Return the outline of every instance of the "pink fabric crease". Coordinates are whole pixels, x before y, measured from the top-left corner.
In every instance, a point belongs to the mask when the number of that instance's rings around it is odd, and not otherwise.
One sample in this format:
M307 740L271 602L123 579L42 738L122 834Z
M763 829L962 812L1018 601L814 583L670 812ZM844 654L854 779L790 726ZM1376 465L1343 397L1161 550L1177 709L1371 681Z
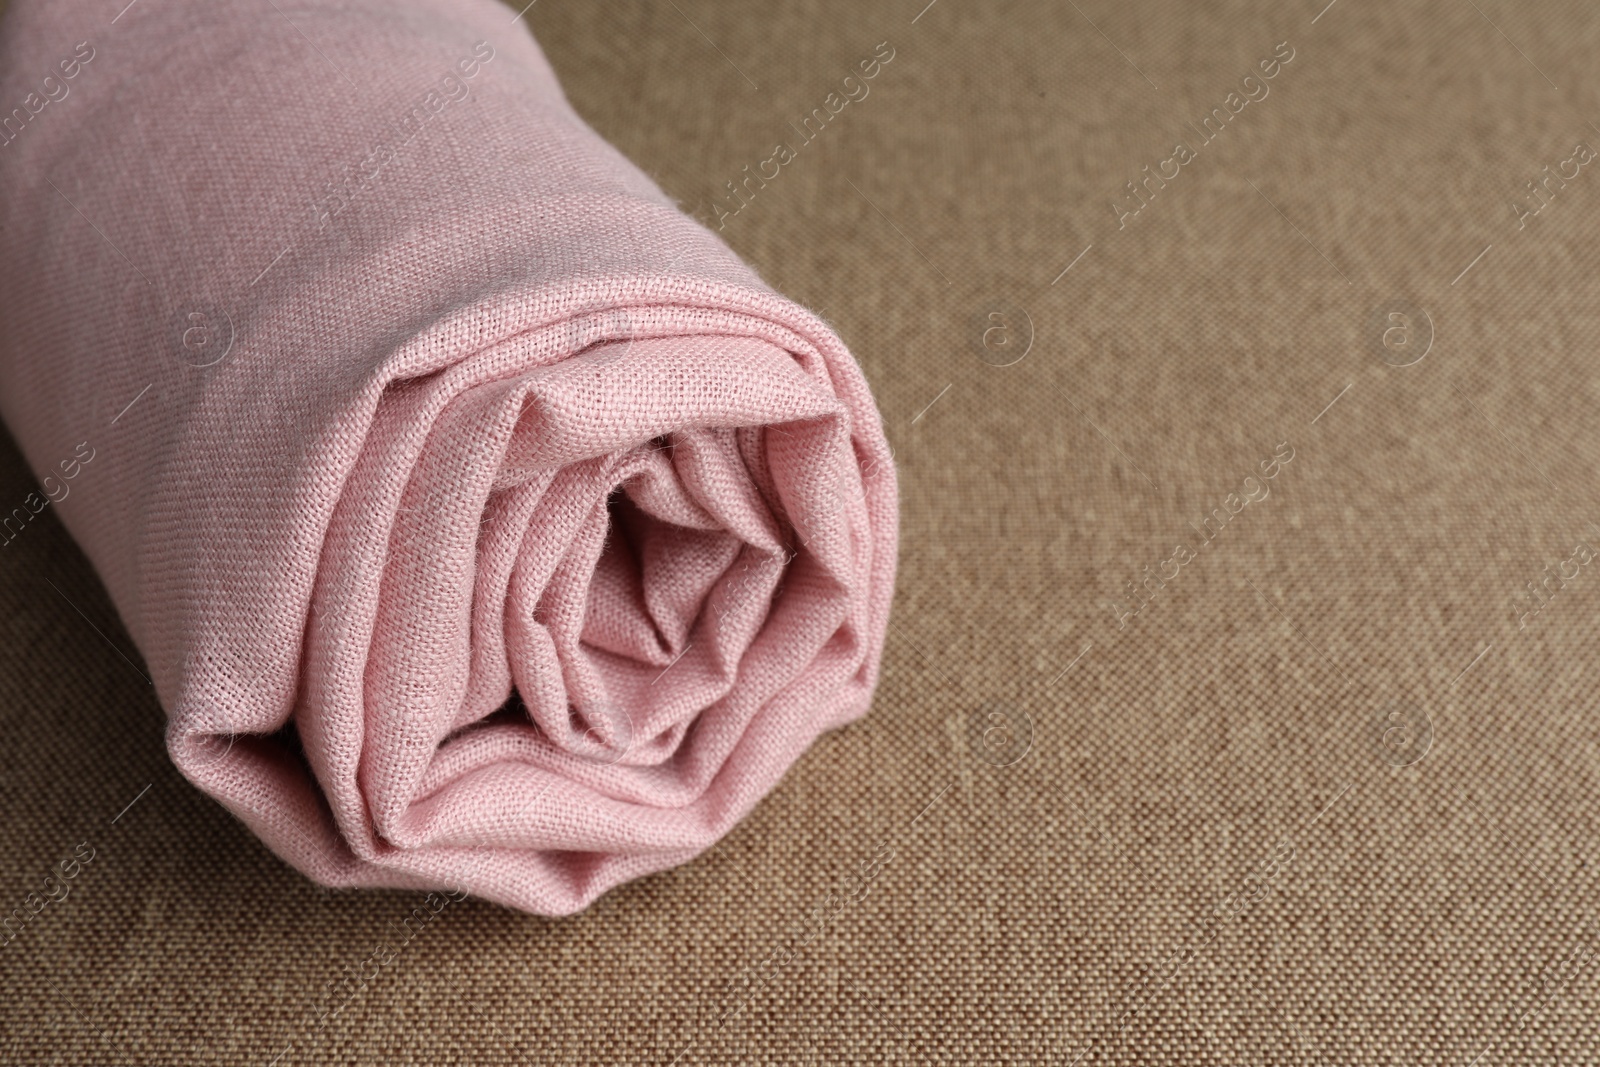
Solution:
M233 812L289 863L324 885L454 888L540 914L571 914L616 884L684 862L712 844L764 796L819 733L863 715L877 681L896 561L896 479L880 421L861 371L825 322L779 295L575 115L525 24L492 0L307 3L168 1L131 7L84 0L13 0L0 28L0 113L19 107L0 133L0 411L42 484L22 509L47 498L101 575L168 712L168 750L182 774ZM9 516L5 543L29 533Z

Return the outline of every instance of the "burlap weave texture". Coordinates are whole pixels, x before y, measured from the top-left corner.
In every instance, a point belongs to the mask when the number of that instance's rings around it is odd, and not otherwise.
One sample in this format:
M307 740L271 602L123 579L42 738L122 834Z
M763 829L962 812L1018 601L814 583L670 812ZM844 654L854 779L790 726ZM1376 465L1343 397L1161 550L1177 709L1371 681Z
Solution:
M1595 195L1576 145L1598 146L1593 14L1581 4L973 4L635 5L605 12L543 0L526 14L581 115L715 230L773 286L829 318L862 365L883 413L901 485L901 570L877 699L866 718L820 740L747 820L693 864L622 887L574 919L545 922L469 900L395 933L420 893L319 894L166 766L159 710L93 573L47 512L4 549L5 845L13 904L88 841L96 857L6 949L5 1057L23 1062L348 1062L1576 1064L1597 1061L1595 595L1583 545L1596 549ZM852 100L842 80L885 41L894 55ZM726 186L776 159L779 141L794 154L740 200ZM16 501L37 487L13 454L0 485ZM400 947L392 964L366 965L382 938Z

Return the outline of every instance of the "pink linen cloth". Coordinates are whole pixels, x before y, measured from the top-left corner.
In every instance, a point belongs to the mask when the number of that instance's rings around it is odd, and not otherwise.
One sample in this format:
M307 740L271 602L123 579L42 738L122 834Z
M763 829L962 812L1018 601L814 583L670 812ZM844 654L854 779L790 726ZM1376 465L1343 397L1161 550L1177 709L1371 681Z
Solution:
M168 712L168 749L178 768L296 867L324 885L453 888L544 915L573 913L616 884L693 858L752 808L819 733L863 715L876 685L896 563L896 484L889 450L862 372L824 321L781 297L575 115L525 24L493 0L232 0L12 0L0 30L0 411L42 485L4 519L6 544L52 505L101 575Z

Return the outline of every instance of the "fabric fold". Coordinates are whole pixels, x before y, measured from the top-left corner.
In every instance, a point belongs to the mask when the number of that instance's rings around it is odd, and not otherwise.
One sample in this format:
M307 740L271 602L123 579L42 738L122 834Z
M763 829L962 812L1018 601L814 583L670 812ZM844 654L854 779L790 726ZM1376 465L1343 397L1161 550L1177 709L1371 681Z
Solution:
M611 886L694 857L750 810L819 733L863 715L876 685L896 562L896 490L891 456L863 374L827 324L775 292L575 115L526 27L494 2L142 4L111 21L96 3L14 0L0 29L0 99L23 98L40 58L93 52L62 94L0 142L0 265L9 307L0 320L0 412L40 477L86 442L97 454L58 511L101 575L168 709L168 749L184 776L225 805L287 861L325 885L453 888L545 915L577 911Z

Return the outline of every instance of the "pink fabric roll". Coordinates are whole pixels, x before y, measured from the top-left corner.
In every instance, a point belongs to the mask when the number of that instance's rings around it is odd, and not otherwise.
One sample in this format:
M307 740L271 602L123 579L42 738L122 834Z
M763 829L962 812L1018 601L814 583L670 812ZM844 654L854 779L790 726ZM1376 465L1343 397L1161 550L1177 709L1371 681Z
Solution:
M752 808L818 734L864 714L876 683L896 561L896 487L888 447L861 371L822 320L779 296L577 117L525 25L493 0L349 0L343 3L12 0L0 32L0 401L5 419L42 485L3 520L6 544L52 506L99 571L169 713L168 748L178 767L292 864L325 885L453 888L545 915L577 911L613 885L694 857Z

